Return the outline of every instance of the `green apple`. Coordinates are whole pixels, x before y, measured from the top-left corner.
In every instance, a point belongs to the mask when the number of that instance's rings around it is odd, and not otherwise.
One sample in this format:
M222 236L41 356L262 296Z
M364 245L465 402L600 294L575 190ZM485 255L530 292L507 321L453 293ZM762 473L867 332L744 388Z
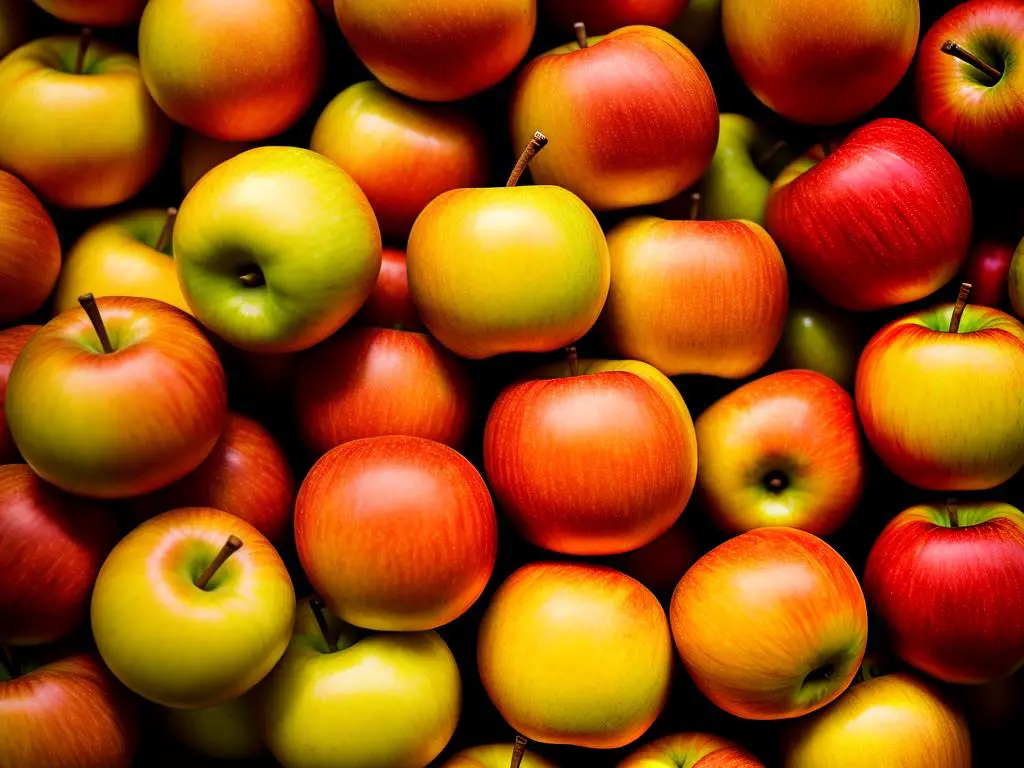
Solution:
M249 696L243 696L211 707L192 709L165 708L162 712L163 720L169 731L177 740L198 754L220 760L252 758L261 755L264 747L257 720Z
M1012 306L1018 316L1024 319L1024 239L1018 246L1011 261L1009 276L1009 291Z
M858 359L865 342L856 325L847 314L816 301L806 301L791 306L783 335L776 354L781 366L787 368L812 370L827 376L847 389L852 390Z

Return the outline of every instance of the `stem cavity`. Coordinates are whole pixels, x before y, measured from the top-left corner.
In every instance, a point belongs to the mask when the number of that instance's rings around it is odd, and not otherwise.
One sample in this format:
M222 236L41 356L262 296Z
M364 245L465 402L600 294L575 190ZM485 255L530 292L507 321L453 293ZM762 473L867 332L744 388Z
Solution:
M941 47L941 51L946 54L954 57L972 66L976 69L989 77L993 80L993 84L1002 78L1003 72L984 61L952 40L946 40Z
M519 158L507 182L507 187L515 187L518 183L523 174L537 153L547 145L548 139L544 134L538 131L533 136Z
M230 535L224 545L203 573L195 583L198 588L205 590L209 582L221 566L237 551L242 547L243 543L237 536Z
M92 293L86 293L79 297L78 301L88 316L98 337L103 350L105 354L109 354L115 351L112 346L95 298Z
M947 515L948 513L951 528L956 528L960 527L958 513L958 508L956 499L947 499L946 505Z

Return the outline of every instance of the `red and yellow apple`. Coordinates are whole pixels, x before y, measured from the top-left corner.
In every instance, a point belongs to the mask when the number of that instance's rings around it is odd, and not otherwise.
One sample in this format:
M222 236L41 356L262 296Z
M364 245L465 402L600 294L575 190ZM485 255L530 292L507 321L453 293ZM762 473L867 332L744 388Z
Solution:
M1006 305L1009 293L1008 285L1011 264L1014 252L1014 244L1006 241L985 239L977 242L972 246L962 272L962 279L972 285L971 299L973 303L992 307L1001 308Z
M618 764L617 768L662 768L666 766L682 766L686 768L765 768L762 763L730 741L705 733L690 732L665 736L646 745L629 756Z
M18 462L19 454L8 427L4 406L6 399L7 386L11 370L18 355L32 337L42 327L36 325L22 325L0 331L0 465Z
M51 293L61 270L61 247L55 227L46 210L28 187L12 174L0 170L0 326L8 325L31 315L40 309Z
M591 34L607 34L619 28L631 25L649 25L655 27L665 27L677 19L687 6L690 0L541 0L540 4L547 18L565 34L571 33L575 23L582 22Z
M508 742L508 744L491 744L468 748L461 751L447 760L440 768L508 768L516 745ZM531 750L527 750L522 757L520 768L558 768L553 763L538 756Z
M352 321L354 325L377 326L412 331L422 331L424 327L410 293L405 251L384 247L382 251L381 265L377 280L369 296Z
M50 14L69 24L109 27L127 26L136 23L142 14L147 0L31 0L38 6Z
M183 191L187 194L204 175L218 165L254 147L253 143L215 139L198 132L186 129L182 134L180 153L179 178Z

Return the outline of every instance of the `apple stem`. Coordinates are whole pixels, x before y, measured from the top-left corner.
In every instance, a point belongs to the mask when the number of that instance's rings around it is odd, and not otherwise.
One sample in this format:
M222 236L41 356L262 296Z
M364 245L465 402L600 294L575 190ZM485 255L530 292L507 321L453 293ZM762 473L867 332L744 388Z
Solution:
M762 171L775 160L778 155L783 149L787 147L787 142L784 140L779 140L761 154L755 159L755 165Z
M162 252L170 244L177 215L178 215L178 209L173 207L169 207L166 212L166 220L156 242L155 250Z
M309 603L312 612L330 653L334 653L338 651L337 638L329 626L325 613L325 606L323 602L320 598L312 598Z
M952 313L949 328L949 333L958 333L962 317L966 307L968 298L972 288L972 284L965 282L961 284L958 297Z
M240 275L238 279L244 287L259 287L265 285L265 279L261 272L253 271Z
M109 354L114 351L93 293L87 293L79 297L78 301L88 316L100 341L104 353Z
M8 672L10 679L16 679L19 675L19 669L12 652L11 648L5 643L0 643L0 649L2 649L2 661Z
M198 588L205 590L208 583L212 578L220 567L237 551L242 547L243 544L240 538L230 534L224 545L203 573L195 583Z
M74 74L80 75L83 71L86 56L93 39L93 29L86 27L82 31L80 36L75 65Z
M960 527L959 522L957 501L954 499L948 499L946 503L946 507L950 522L951 528L956 528Z
M510 764L510 768L520 768L520 766L526 751L528 741L524 736L517 734L515 738Z
M579 375L579 367L578 354L576 346L570 346L566 348L566 357L571 378Z
M971 65L997 82L1002 78L1003 72L984 61L952 40L946 40L941 47L941 51Z
M547 145L548 141L547 137L542 133L537 131L531 139L519 158L507 182L507 187L515 187L528 166L537 153Z
M575 22L574 28L576 39L580 48L585 49L589 47L588 39L585 24L582 22Z
M701 193L696 191L691 194L690 202L689 219L693 221L698 221L701 209Z

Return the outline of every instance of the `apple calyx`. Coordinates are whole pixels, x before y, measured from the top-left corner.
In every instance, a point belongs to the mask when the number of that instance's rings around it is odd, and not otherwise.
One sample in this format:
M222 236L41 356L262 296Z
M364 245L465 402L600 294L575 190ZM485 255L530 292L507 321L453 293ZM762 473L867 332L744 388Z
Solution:
M780 470L772 470L763 477L762 482L767 490L775 494L780 494L789 487L790 483L788 475L784 472Z
M971 283L965 282L961 284L958 297L953 310L948 331L950 333L958 333L964 311L966 307L968 298L973 286Z
M79 75L83 74L83 70L86 56L93 39L93 29L86 27L81 32L75 63L74 74Z
M520 734L516 734L515 740L511 757L510 768L520 768L520 766L525 754L528 742L526 738Z
M243 544L240 538L230 534L227 540L221 549L194 584L200 589L205 590L209 582L223 564L237 551L242 547Z
M93 293L87 293L80 296L78 300L90 320L97 335L104 353L109 354L114 351Z
M971 52L965 49L953 40L945 40L941 47L941 51L946 54L954 57L969 64L993 80L992 85L996 83L1002 78L1003 72L999 69L990 65Z
M574 30L577 42L581 50L589 47L589 43L585 25L583 22L576 22L574 25Z
M566 348L566 358L569 369L569 374L571 377L575 377L579 375L579 365L578 354L576 346L570 346Z
M247 267L245 271L238 277L240 283L244 286L250 288L263 287L266 283L265 278L261 270L254 266L252 267Z
M173 234L173 230L178 213L178 209L173 207L168 207L166 213L166 220L155 244L154 249L159 252L164 252L168 245L170 245Z
M338 650L338 640L336 635L330 627L325 614L325 606L322 600L318 597L314 597L309 602L309 606L312 612L330 653L336 653Z
M956 500L951 498L946 501L946 509L949 519L951 528L956 528L960 527L959 524L958 509Z
M548 139L543 133L537 131L521 154L506 184L507 187L515 187L528 166L537 153L547 145Z

